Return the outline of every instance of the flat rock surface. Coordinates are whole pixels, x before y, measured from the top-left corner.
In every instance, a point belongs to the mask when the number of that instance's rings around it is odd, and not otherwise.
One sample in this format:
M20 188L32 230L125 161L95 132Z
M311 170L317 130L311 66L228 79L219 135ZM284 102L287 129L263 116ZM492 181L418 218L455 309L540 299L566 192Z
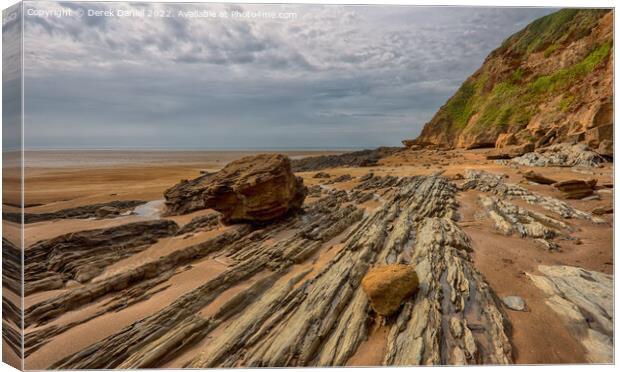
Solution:
M527 274L530 278L546 297L546 302L550 308L560 316L567 326L581 342L588 351L587 360L594 363L609 363L613 357L613 276L576 267L566 266L546 266L540 265L537 270L543 275Z

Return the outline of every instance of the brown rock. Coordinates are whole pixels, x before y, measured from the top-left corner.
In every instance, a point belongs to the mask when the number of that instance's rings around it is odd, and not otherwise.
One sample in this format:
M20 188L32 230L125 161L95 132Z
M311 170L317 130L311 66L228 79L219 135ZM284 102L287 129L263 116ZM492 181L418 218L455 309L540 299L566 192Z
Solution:
M602 206L604 207L598 207L593 209L591 213L595 215L600 215L609 214L613 213L613 206L607 206L609 207Z
M557 181L546 177L540 174L533 171L528 171L522 176L527 180L536 183L540 184L549 185L556 183L557 183Z
M313 178L317 179L322 178L329 178L331 177L328 173L324 172L319 172L315 174L314 174Z
M116 216L120 214L120 210L117 208L110 206L106 206L99 208L96 212L96 216L99 218L103 218L112 216Z
M607 125L603 125L587 130L585 134L585 141L590 147L594 148L598 147L603 140L607 140L612 141L613 139L613 125L609 124Z
M402 303L415 292L419 284L418 277L414 268L412 265L398 264L381 266L370 269L363 279L362 284L363 289L369 299L371 305L377 314L384 316L389 316L399 309Z
M603 156L612 157L613 157L614 151L613 146L613 142L610 140L605 139L601 141L596 152Z
M496 149L497 148L503 148L509 146L517 145L518 141L514 133L503 133L499 135L495 144Z
M288 212L300 208L307 194L307 189L303 184L303 179L294 175L291 169L291 163L289 158L280 154L262 154L254 156L248 156L230 163L217 173L202 176L190 181L184 181L165 191L167 213L171 215L185 214L201 209L212 208L222 213L222 221L226 223L241 222L266 222L282 216Z
M493 150L486 155L487 160L505 159L509 159L517 157L533 151L534 151L534 144L530 143L525 143L527 144L512 146L508 146L498 149Z
M585 140L585 132L582 131L582 132L575 133L567 135L566 140L566 142L573 144L575 144L581 142Z
M564 197L568 199L580 199L592 195L597 182L597 179L583 180L572 179L555 183L553 186L560 191L564 193Z

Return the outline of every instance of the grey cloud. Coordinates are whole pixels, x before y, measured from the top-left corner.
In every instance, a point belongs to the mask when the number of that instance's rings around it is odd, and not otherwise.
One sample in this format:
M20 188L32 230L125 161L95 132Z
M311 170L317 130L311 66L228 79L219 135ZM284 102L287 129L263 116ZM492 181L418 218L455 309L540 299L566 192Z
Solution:
M142 9L167 6L177 10L295 11L299 18L291 21L260 19L149 19L108 17L104 19L49 18L44 21L27 16L26 46L26 144L31 147L111 147L116 146L155 147L342 147L397 145L401 139L413 137L469 74L479 67L485 56L508 36L532 20L553 10L538 8L449 8L385 6L250 5L111 3L59 3L66 7ZM32 3L43 9L56 3Z

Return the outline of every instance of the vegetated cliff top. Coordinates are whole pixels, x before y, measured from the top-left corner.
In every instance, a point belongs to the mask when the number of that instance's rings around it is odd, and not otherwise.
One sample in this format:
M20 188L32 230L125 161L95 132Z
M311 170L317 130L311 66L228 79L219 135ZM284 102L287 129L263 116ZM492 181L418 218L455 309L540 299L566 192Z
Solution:
M455 94L441 107L416 140L403 142L470 148L495 146L497 139L504 133L510 134L514 143L536 142L547 135L548 142L561 142L569 138L583 139L583 133L594 127L611 124L612 119L613 43L613 11L606 9L564 9L536 20L504 41L500 47L490 53L480 68L464 82Z

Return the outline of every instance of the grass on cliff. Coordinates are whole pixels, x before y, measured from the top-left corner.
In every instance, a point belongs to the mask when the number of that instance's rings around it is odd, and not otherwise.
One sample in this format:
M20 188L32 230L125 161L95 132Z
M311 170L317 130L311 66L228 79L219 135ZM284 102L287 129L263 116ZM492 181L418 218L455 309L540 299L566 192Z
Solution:
M567 68L561 69L552 74L541 76L531 83L530 90L537 94L551 92L565 87L569 85L573 82L590 73L600 64L603 59L607 57L611 49L611 41L607 41L593 50L588 56L581 61Z
M612 42L608 41L600 45L593 50L581 61L573 65L550 74L536 77L529 81L523 81L524 71L520 68L516 69L507 79L496 84L489 93L482 92L489 76L483 73L477 79L466 81L452 98L446 104L446 113L453 129L461 129L465 127L472 116L478 112L479 116L476 121L476 127L483 128L490 126L507 126L512 125L525 126L536 112L539 104L553 95L557 95L564 89L575 83L593 71L609 54L611 50ZM566 111L573 102L575 98L569 95L561 100L559 110Z
M536 20L530 24L524 29L507 39L502 45L499 50L501 52L509 51L515 53L527 55L534 52L545 51L545 56L548 57L561 45L576 40L589 34L594 26L603 15L610 10L604 9L563 9L561 10Z

